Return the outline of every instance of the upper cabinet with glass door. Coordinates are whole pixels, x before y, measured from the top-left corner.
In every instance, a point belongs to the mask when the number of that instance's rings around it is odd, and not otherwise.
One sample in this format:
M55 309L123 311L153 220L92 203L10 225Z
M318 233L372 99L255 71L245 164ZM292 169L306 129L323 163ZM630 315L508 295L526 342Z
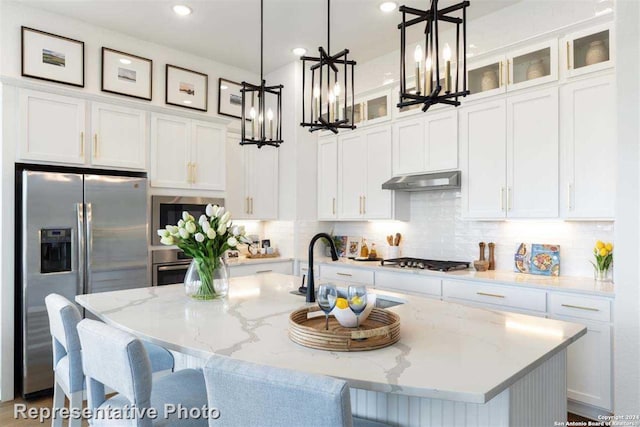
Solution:
M469 99L477 99L500 94L558 80L558 54L557 39L553 38L544 42L509 51L502 55L487 58L473 63L468 66L468 84L470 92Z
M340 118L346 118L349 122L353 121L356 126L363 126L370 125L390 120L392 116L391 92L387 86L383 89L366 95L356 96L356 101L353 106L353 119L352 112L351 100L348 98L346 111L343 104L340 108Z
M573 77L613 67L615 54L613 39L613 29L610 23L596 27L594 27L567 35L562 41L561 46L565 50L563 71L567 77Z

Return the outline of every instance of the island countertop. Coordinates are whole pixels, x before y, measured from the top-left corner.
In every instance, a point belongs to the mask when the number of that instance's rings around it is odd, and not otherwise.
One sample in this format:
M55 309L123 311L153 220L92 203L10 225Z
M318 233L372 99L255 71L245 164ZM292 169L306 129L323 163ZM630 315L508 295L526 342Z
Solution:
M229 296L224 300L196 301L186 296L182 284L76 296L77 302L105 322L175 351L205 359L214 353L257 363L345 379L355 388L413 396L477 403L485 403L586 333L586 327L574 323L469 307L463 305L414 296L376 290L377 295L405 302L390 309L401 317L401 337L398 343L383 349L361 352L332 352L310 349L294 343L288 338L289 313L305 304L303 297L289 293L299 285L299 277L271 273L231 279Z

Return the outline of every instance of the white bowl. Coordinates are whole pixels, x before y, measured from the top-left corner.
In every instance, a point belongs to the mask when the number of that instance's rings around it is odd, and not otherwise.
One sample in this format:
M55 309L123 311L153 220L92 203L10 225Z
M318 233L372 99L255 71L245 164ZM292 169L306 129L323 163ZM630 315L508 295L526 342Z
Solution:
M329 313L334 316L341 326L349 328L355 328L357 324L357 319L355 313L348 307L344 309L340 309L337 306ZM360 324L365 321L375 306L376 298L376 294L368 293L367 296L367 305L364 311L360 314L359 319Z

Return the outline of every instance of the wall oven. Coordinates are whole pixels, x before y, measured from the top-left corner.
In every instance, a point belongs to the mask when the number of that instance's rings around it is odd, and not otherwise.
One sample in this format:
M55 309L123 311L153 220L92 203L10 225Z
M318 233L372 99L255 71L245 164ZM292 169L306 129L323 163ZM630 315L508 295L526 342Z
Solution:
M205 209L208 204L224 206L224 199L220 198L188 197L176 196L152 196L151 223L152 245L160 245L160 238L157 233L157 230L164 228L168 225L175 225L182 217L182 212L187 211L197 219L205 213Z
M156 250L152 251L152 285L156 286L173 285L171 284L183 283L187 270L189 267L191 260L184 252L178 249L167 249L165 250Z

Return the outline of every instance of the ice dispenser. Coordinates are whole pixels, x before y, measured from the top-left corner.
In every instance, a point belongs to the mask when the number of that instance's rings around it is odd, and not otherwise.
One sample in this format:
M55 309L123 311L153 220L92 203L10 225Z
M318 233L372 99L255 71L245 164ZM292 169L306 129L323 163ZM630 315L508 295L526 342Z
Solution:
M41 249L40 270L41 274L64 272L68 272L72 270L71 232L71 228L60 228L56 229L40 229L40 241Z

